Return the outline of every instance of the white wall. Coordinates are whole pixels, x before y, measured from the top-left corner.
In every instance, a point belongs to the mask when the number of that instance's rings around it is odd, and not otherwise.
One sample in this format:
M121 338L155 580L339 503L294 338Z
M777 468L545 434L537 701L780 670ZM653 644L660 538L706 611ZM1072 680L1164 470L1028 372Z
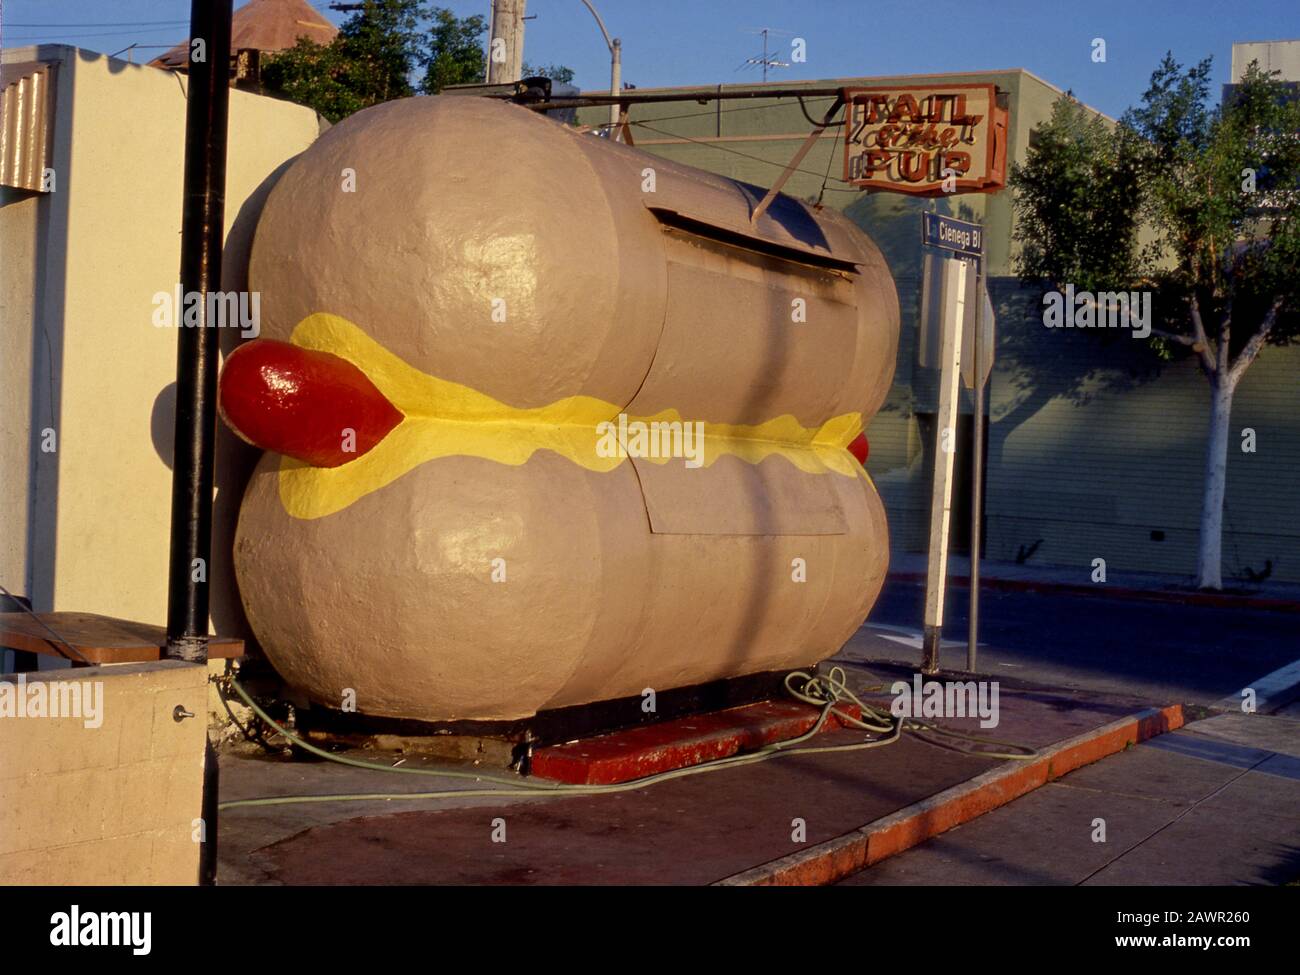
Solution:
M40 197L8 191L0 200L0 295L4 448L0 514L5 520L0 555L0 582L14 592L31 596L37 609L97 612L161 624L166 607L176 331L152 326L153 294L172 290L179 276L186 77L62 46L4 51L5 60L58 59L54 155L57 191ZM321 128L314 111L283 101L232 90L225 216L227 235L223 286L242 287L244 255L257 209L275 170L314 141ZM211 571L214 625L225 633L242 621L227 553L249 455L224 429L219 431L217 511ZM48 426L57 432L57 451L46 455L38 449L40 430ZM237 332L222 335L222 349L231 348Z

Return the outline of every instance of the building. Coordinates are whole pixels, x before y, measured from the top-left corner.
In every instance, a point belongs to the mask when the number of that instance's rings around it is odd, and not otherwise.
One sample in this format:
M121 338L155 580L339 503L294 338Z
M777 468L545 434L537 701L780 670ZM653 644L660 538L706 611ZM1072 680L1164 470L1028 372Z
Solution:
M1256 61L1264 71L1277 71L1283 82L1300 82L1300 39L1256 42L1237 42L1232 45L1231 62L1231 77L1234 82L1242 77L1251 61Z
M6 123L19 119L40 138L27 147L7 138L0 166L0 233L5 255L0 270L0 532L0 583L42 611L76 610L149 621L165 619L177 335L174 328L154 327L154 296L178 285L186 102L185 90L168 73L60 44L4 50L2 55ZM314 142L323 125L313 110L282 100L231 91L225 193L224 288L240 290L254 220L280 166ZM229 543L242 486L241 448L221 431L215 535ZM212 566L214 632L238 630L242 616L229 563ZM33 167L12 165L9 152L40 161ZM232 329L221 338L227 351L239 338Z
M338 33L337 28L305 0L251 0L233 13L232 24L231 49L237 79L258 78L260 55L285 50L295 46L299 39L306 39L322 45L329 44ZM183 72L188 70L189 42L185 41L149 62L150 66Z
M1111 582L1126 572L1161 572L1191 576L1195 569L1209 411L1209 387L1190 359L1162 364L1128 335L1106 345L1086 331L1043 328L1041 309L1017 280L1012 243L1014 214L1009 193L961 194L930 200L889 193L866 194L842 182L844 129L827 129L783 189L792 196L840 209L873 236L889 259L899 291L903 325L893 393L867 432L872 450L868 467L887 502L894 552L922 552L926 546L937 405L935 375L918 360L921 254L919 213L931 209L985 225L987 286L997 314L997 358L989 388L986 423L985 552L990 559L1078 567L1081 582L1089 579L1094 559L1105 558ZM1255 430L1256 453L1230 449L1223 543L1225 585L1264 574L1273 579L1300 581L1300 385L1300 349L1271 347L1250 368L1235 396L1232 421L1236 443L1245 428ZM831 100L809 97L801 102L788 98L636 105L629 112L635 145L650 152L764 187L776 180ZM750 90L882 85L995 84L1009 107L1008 166L1024 158L1036 125L1046 120L1061 90L1022 69L990 72L897 77L857 77L736 87ZM969 509L971 403L966 393L958 439L958 477L953 547L959 553L969 547ZM605 108L583 109L580 121L598 127L605 119ZM639 89L637 94L723 90L717 88ZM1287 49L1271 44L1267 57L1289 65Z

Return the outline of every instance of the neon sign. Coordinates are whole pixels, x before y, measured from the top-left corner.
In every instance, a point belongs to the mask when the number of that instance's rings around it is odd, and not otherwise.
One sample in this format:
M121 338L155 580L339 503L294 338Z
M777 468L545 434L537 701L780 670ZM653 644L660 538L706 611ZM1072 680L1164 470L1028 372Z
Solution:
M991 84L918 87L892 86L844 90L847 107L844 180L864 188L927 196L969 192L993 192L1005 186L1008 111L997 106L997 91Z

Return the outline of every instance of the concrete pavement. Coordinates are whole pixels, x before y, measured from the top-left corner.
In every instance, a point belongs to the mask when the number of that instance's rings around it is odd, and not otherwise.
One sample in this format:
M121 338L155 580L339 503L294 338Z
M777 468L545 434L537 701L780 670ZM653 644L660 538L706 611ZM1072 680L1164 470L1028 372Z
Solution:
M898 742L867 750L794 755L613 794L519 799L471 798L338 802L229 808L221 814L218 883L586 883L705 884L721 881L849 835L869 824L896 817L887 841L915 843L941 822L960 821L1031 789L1065 770L1182 723L1180 710L1167 715L1130 696L1070 694L1011 684L1001 687L999 727L982 734L1039 748L1068 747L1034 763L1011 762L937 748L907 734ZM445 788L445 781L379 773L320 762L285 761L227 754L222 758L222 800L271 795L409 792ZM861 693L904 676L902 670L855 671L849 685ZM815 746L859 742L862 732L837 730L818 737ZM938 816L930 806L911 816L920 802L959 792ZM980 734L975 718L940 722ZM845 876L851 866L822 875L829 880Z
M1300 721L1289 717L1230 713L1201 720L1080 769L982 817L841 881L848 885L1015 884L1190 885L1283 884L1300 881Z

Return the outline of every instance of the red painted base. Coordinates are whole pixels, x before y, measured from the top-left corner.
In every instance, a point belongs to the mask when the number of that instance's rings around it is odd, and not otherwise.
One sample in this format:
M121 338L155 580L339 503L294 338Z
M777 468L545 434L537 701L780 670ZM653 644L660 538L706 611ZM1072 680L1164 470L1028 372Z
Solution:
M797 701L765 701L732 709L659 723L533 751L530 769L533 776L574 784L609 784L620 783L737 754L804 734L813 727L821 711ZM822 730L834 730L844 726L832 715ZM849 704L839 706L846 713L859 717L857 706Z

